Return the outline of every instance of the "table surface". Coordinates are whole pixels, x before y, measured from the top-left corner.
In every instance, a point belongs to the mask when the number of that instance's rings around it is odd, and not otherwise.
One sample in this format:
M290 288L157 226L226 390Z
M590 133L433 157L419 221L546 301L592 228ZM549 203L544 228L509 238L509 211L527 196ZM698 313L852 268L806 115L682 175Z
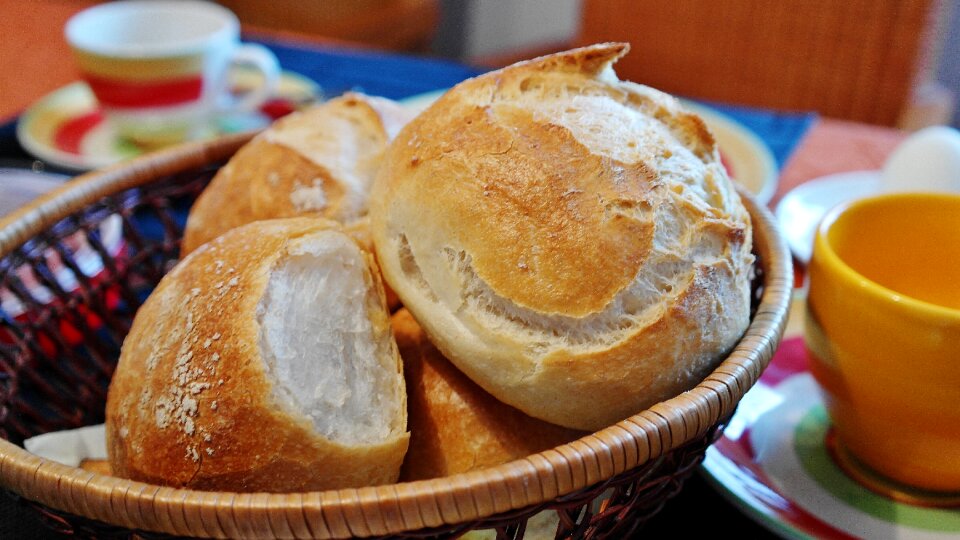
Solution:
M806 181L832 173L854 170L872 170L880 167L888 154L906 136L903 132L885 128L821 118L815 120L783 165L778 188L771 207L789 190ZM749 538L773 538L773 535L748 518L716 492L701 476L695 475L676 498L668 503L661 513L648 524L643 533L649 537L674 536L698 533L704 524L723 524L724 528ZM8 499L0 497L0 538L60 538L64 537L44 528L32 513L23 511ZM23 105L5 100L0 105L0 120L18 111L9 108ZM17 149L9 145L0 147L0 158L22 158ZM307 47L299 51L306 56L297 61L302 62L312 54ZM469 67L459 75L450 74L452 78L469 76ZM449 80L432 84L436 87L450 85ZM36 99L49 89L42 88ZM423 60L408 59L403 61L419 62ZM689 519L691 515L697 515L697 520ZM787 332L797 332L794 327Z

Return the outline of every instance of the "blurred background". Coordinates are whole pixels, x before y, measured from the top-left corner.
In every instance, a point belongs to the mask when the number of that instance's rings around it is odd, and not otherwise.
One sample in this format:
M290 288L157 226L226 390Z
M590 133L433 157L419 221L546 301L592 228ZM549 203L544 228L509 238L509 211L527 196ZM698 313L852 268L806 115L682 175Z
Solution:
M688 97L782 109L812 110L831 117L909 128L936 123L956 122L954 98L960 85L960 19L952 1L898 0L782 0L777 2L685 0L664 3L651 0L541 0L510 2L476 0L457 3L464 11L456 23L466 29L449 40L459 58L480 63L509 59L512 52L521 51L520 58L561 46L609 40L630 41L633 51L617 65L620 76ZM452 50L441 33L436 43L439 51Z
M475 65L494 67L574 45L611 40L629 41L634 50L616 66L620 76L691 98L788 110L814 111L828 117L912 129L936 123L959 124L955 98L960 92L960 16L955 0L750 0L683 0L668 2L647 0L247 0L221 0L239 15L245 32L312 42L341 43L391 51L446 58ZM4 118L17 113L39 96L77 78L62 36L63 24L71 14L95 2L88 0L0 0L0 66L4 73L20 73L21 77L3 77L0 93Z
M620 76L679 95L709 101L785 110L810 111L829 117L913 130L930 124L960 124L955 105L960 86L960 17L955 0L737 0L681 0L666 2L651 0L271 0L221 0L239 15L245 33L313 43L336 43L442 58L490 68L575 45L610 40L629 41L634 49L616 66ZM0 88L0 113L7 119L47 92L78 78L61 32L67 17L94 2L89 0L0 0L0 70L23 75L3 78Z

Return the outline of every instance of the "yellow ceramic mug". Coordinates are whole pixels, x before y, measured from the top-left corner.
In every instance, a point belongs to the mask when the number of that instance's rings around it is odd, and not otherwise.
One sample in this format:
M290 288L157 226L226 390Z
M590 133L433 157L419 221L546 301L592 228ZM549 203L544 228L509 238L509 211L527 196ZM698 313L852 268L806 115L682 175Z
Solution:
M809 288L805 336L813 373L822 387L840 451L885 478L953 500L960 495L960 196L941 194L898 194L868 198L830 211L818 229L809 270Z

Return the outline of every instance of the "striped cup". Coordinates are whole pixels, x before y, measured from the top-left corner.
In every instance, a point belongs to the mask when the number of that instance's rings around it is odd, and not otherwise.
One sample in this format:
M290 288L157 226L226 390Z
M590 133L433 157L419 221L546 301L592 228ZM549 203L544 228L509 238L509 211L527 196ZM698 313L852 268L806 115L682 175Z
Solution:
M67 22L65 33L83 75L102 108L121 136L145 146L159 146L199 137L210 132L214 113L233 110L253 110L273 94L279 79L279 67L276 57L264 47L254 44L241 44L239 40L239 22L232 12L212 2L185 0L132 0L101 4L78 13ZM239 99L230 96L227 77L230 64L250 65L263 73L263 85Z

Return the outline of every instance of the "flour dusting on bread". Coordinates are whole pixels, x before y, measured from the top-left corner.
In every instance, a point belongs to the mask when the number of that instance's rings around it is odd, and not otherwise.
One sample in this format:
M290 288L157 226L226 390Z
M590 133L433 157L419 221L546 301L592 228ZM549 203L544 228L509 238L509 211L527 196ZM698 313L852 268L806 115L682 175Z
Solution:
M364 217L368 210L368 193L387 146L399 130L413 115L392 100L355 93L347 94L281 118L237 152L217 174L192 207L184 235L182 253L186 254L230 229L257 220L311 215L335 220L345 224L353 224Z

